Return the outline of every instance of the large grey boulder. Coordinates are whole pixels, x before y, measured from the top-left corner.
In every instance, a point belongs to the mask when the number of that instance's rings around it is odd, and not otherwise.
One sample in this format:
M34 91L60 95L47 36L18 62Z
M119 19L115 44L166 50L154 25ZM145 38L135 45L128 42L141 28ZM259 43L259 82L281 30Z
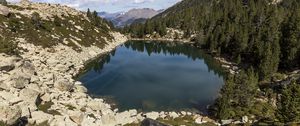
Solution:
M54 87L60 90L61 91L71 91L73 89L74 85L74 83L72 83L65 79L60 79L62 80L58 80L54 83Z
M16 123L17 122L20 117L21 119L21 114L22 112L19 106L0 106L0 121L1 121L8 125L12 125Z
M10 12L8 7L4 6L0 4L0 15L8 16Z

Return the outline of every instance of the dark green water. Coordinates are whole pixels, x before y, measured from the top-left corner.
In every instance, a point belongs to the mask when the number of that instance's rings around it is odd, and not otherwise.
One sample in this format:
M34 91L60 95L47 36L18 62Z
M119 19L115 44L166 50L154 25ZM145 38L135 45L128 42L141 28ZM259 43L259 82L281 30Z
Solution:
M117 103L119 110L136 109L140 109L144 111L177 110L184 110L188 109L201 110L205 109L208 105L212 104L217 96L223 84L222 70L218 63L215 62L213 58L207 55L200 50L192 46L185 44L180 44L161 42L129 41L109 54L91 63L87 67L87 71L79 77L79 80L84 83L88 89L90 94L96 96L105 96L112 97Z

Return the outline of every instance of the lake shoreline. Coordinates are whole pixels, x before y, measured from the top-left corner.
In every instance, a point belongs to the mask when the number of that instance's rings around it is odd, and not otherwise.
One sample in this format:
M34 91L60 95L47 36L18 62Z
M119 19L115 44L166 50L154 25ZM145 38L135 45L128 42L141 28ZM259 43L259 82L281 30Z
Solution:
M28 43L23 38L18 38L18 47L27 51L21 51L20 57L1 55L1 59L11 63L7 64L13 68L6 72L1 72L0 79L5 83L12 83L9 81L15 81L10 79L18 76L21 78L27 78L27 74L29 74L29 85L16 85L7 88L2 85L0 86L6 90L0 92L5 99L3 105L8 107L4 108L15 111L7 114L9 115L15 113L16 115L9 120L13 122L17 121L22 117L30 117L27 121L31 124L40 124L46 122L51 125L55 125L59 123L68 123L65 125L111 125L137 123L142 121L147 117L155 120L161 118L180 118L186 116L192 116L195 122L200 123L213 122L211 123L219 124L218 123L205 116L195 113L187 112L183 111L179 112L154 112L142 113L134 109L126 111L120 112L116 109L113 109L110 104L106 103L103 99L97 98L93 98L87 93L87 89L79 82L74 79L80 72L84 68L86 64L94 59L110 52L120 45L126 42L128 40L122 34L116 33L111 33L116 39L102 49L93 46L89 47L83 47L81 52L76 51L70 47L60 44L51 48L45 48ZM18 93L29 93L28 97L19 97ZM42 101L38 106L33 102L39 99ZM11 101L10 96L13 99L20 99L16 101ZM24 71L29 71L25 73L18 71ZM25 104L30 104L29 108ZM46 108L41 106L49 106Z

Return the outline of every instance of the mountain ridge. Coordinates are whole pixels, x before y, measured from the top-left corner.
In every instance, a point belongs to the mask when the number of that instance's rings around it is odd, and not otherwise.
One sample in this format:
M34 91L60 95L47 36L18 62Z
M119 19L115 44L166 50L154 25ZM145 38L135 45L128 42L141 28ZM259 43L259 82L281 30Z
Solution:
M164 11L165 10L156 10L149 8L135 8L125 12L118 12L114 13L102 12L98 12L99 16L108 20L112 22L117 27L123 27L127 25L129 25L137 21L140 22L142 22L146 20L147 19L151 18L160 13Z

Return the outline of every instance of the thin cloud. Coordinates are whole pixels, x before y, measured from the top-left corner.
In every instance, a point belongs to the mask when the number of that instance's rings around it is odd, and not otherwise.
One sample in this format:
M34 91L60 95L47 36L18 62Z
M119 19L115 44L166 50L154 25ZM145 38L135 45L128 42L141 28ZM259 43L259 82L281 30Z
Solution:
M36 2L53 3L57 3L65 5L85 11L89 8L92 10L103 11L113 12L126 11L133 8L128 8L128 7L141 8L148 8L161 9L165 9L165 7L168 7L182 0L32 0L30 1ZM21 1L19 0L6 0L9 2L13 2L13 3Z

